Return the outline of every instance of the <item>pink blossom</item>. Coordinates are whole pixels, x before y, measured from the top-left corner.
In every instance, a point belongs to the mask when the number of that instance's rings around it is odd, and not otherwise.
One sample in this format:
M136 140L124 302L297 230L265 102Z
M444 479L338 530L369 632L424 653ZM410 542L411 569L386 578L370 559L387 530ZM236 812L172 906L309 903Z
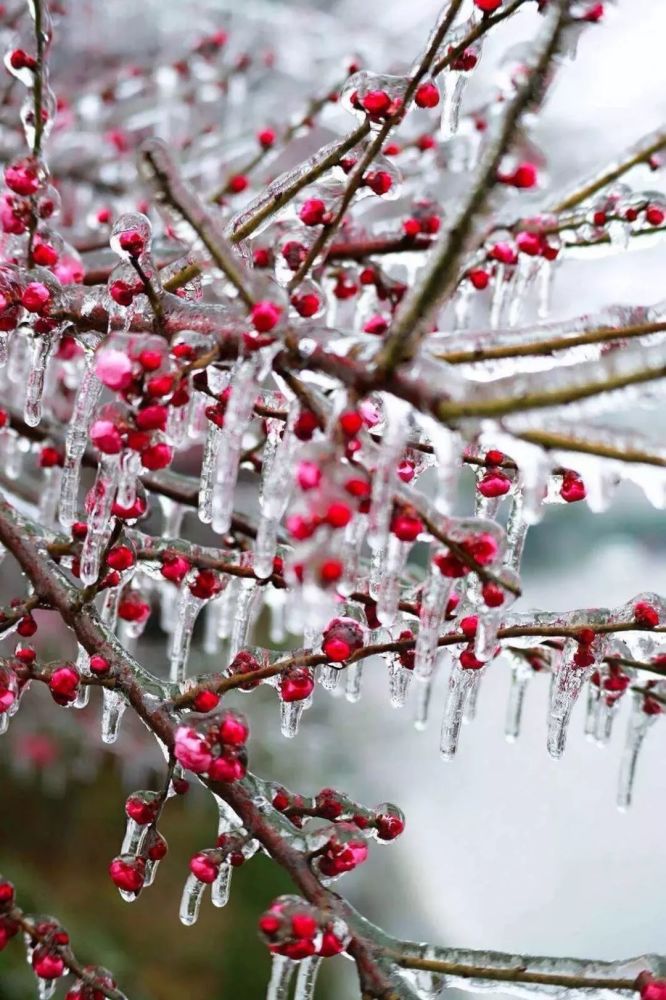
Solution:
M127 355L121 351L110 349L102 350L97 356L96 365L96 374L100 381L110 389L121 390L127 387L132 382L132 363Z
M175 739L174 756L186 768L196 773L202 773L208 770L212 760L210 749L205 739L188 726L181 726L176 729Z

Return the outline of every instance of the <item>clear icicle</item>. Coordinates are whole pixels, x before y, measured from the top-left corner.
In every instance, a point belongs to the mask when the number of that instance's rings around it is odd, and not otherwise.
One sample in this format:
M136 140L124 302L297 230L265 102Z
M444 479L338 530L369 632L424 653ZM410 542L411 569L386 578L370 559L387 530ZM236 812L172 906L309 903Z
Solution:
M47 362L54 343L53 334L33 337L32 362L28 373L24 406L24 421L31 427L37 426L41 420L42 412L42 399Z
M520 734L521 725L524 702L527 686L533 673L533 669L523 657L516 656L512 657L511 678L505 725L505 737L508 742L515 742Z
M442 92L442 107L439 136L443 140L451 139L458 131L461 102L468 79L470 74L449 69L446 73L442 74L440 85Z
M233 374L231 383L232 388L226 408L223 429L217 459L212 501L212 526L215 533L225 533L229 528L231 521L235 491L244 433L252 415L257 391L257 368L258 360L256 356L240 363Z
M224 862L220 865L217 877L211 886L211 901L215 907L221 908L227 905L229 899L232 868L230 864Z
M578 667L574 660L578 650L578 644L572 639L568 639L565 645L564 653L555 671L552 688L548 722L547 747L551 757L559 759L564 751L568 727L574 705L583 687L591 672L591 667Z
M321 967L322 959L316 955L301 961L299 965L294 994L294 1000L313 1000L315 991L318 974Z
M280 726L282 735L287 738L295 738L298 732L299 725L305 706L305 701L302 700L287 702L280 700Z
M103 688L102 697L102 721L101 738L104 743L109 744L115 743L118 735L121 720L126 708L126 703L124 697L119 693L112 689Z
M435 671L426 677L415 676L413 684L415 706L414 715L414 724L416 729L422 731L427 727L433 685L435 677ZM439 669L443 665L451 664L451 654L449 650L443 648L439 653L435 662L435 668Z
M37 976L36 978L37 986L38 1000L51 1000L55 992L58 981L55 979L47 979Z
M240 581L234 613L230 639L230 659L233 659L242 647L247 644L247 638L258 602L261 598L260 591L255 580L247 578Z
M170 679L172 683L182 683L186 677L187 669L187 664L193 631L198 615L205 602L199 598L193 595L187 581L184 581L180 588L176 612L176 624L172 635L169 654L170 664Z
M412 675L412 671L402 665L398 656L392 655L388 666L390 702L393 708L400 708L404 706Z
M429 575L424 587L421 601L419 630L415 647L415 675L419 680L424 681L431 677L434 669L440 627L444 618L453 582L451 578L444 577L431 557Z
M440 741L440 753L443 759L450 760L455 756L458 746L460 730L466 704L472 693L473 689L479 685L484 669L464 669L458 661L454 660L449 677L448 689L442 722Z
M179 912L179 919L186 926L191 926L197 922L201 903L206 884L198 879L194 874L190 873L187 878L183 890Z
M297 963L283 956L273 954L272 959L270 980L267 987L266 1000L287 1000L288 995Z
M119 474L118 455L102 455L93 489L94 501L88 517L88 530L82 547L80 577L83 584L88 585L96 582L99 572L103 544L110 522L112 506Z
M638 761L641 749L648 730L656 721L657 715L645 711L645 700L643 694L634 694L624 752L621 761L619 777L617 800L618 808L622 811L626 811L632 803Z
M345 674L345 697L348 702L355 703L359 701L361 697L361 689L364 663L360 660L350 664L346 669Z
M520 567L529 525L524 515L524 505L521 491L517 490L513 495L507 521L506 532L507 546L504 558L504 565L518 572Z
M277 549L279 523L287 508L293 484L293 455L298 442L293 432L293 425L297 414L294 409L275 448L272 458L263 472L262 485L260 500L261 512L254 548L254 571L260 579L266 579L272 572L274 559Z
M209 421L204 447L200 479L198 499L198 517L204 523L211 523L213 516L213 494L218 458L223 431L211 421Z
M510 607L516 601L516 594L511 590L507 588L503 590L504 596L503 603L497 607L488 607L483 602L479 608L477 627L474 644L474 651L477 658L485 662L490 660L493 656L497 647L497 634L502 620ZM512 569L504 569L502 573L502 580L519 590L520 582L518 575Z
M94 354L89 354L86 359L86 367L75 400L72 414L68 427L65 448L65 459L62 477L59 513L61 525L68 528L76 520L78 491L82 458L87 444L90 421L102 388L94 370Z
M390 534L383 564L383 571L377 592L377 616L383 625L391 625L394 621L399 608L401 578L407 558L412 547L412 543L399 540L394 534Z
M40 522L45 528L55 529L59 500L61 492L62 469L57 466L43 469L44 477L39 499L39 506Z
M79 644L76 664L76 668L82 677L90 675L89 664L89 656L86 650ZM77 696L72 705L73 708L82 709L88 705L90 693L90 685L82 683L79 687Z
M497 329L501 322L505 304L510 278L507 270L507 266L503 264L497 264L496 271L492 288L492 295L489 322L490 329Z
M403 449L407 433L407 418L408 408L405 404L395 405L393 398L387 413L386 425L378 451L373 475L371 503L368 515L368 541L374 552L383 551L387 542L394 490L397 479L397 464Z

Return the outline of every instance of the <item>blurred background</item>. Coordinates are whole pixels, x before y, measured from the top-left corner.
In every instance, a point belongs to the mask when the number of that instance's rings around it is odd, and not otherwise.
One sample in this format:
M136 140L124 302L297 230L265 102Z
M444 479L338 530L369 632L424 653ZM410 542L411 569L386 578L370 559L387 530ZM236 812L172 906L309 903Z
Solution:
M554 763L544 750L548 678L535 678L528 692L523 733L514 746L502 738L510 671L500 659L484 679L476 721L464 730L458 758L445 765L438 756L438 716L444 692L441 682L434 698L434 717L425 733L413 730L410 707L396 712L389 704L385 670L379 662L367 665L362 701L354 705L321 693L293 742L281 739L274 691L259 690L243 706L252 719L252 768L307 794L330 784L371 805L388 799L400 805L409 819L404 837L388 848L373 847L369 864L345 878L344 891L366 915L393 933L441 944L610 959L666 949L666 905L661 873L666 789L666 725L656 725L645 742L633 807L621 815L614 804L628 705L624 706L610 745L602 751L583 737L582 705L574 716L565 758ZM95 697L84 713L65 713L38 690L0 741L0 870L17 884L24 908L56 915L70 930L78 955L110 967L131 1000L253 1000L264 995L270 960L255 934L257 916L274 896L291 888L273 864L260 858L234 874L230 905L220 912L204 903L198 924L182 928L176 913L190 855L213 842L216 820L209 798L194 791L168 805L162 827L171 847L154 886L130 906L120 900L105 871L123 836L123 800L132 789L158 787L161 762L147 735L127 717L117 746L102 749L98 736L100 706ZM615 154L666 120L665 8L653 0L622 0L608 7L604 23L583 35L576 63L565 65L532 135L546 154L551 184L557 189L613 159ZM629 487L619 492L607 513L592 516L584 504L548 509L544 522L530 532L525 557L522 608L562 609L621 604L643 589L666 593L664 517ZM247 33L246 15L274 25L279 41L291 40L285 54L276 44L276 73L293 72L306 84L358 50L374 69L391 71L419 51L439 8L429 0L348 0L324 4L274 3L243 8L240 30ZM77 0L56 42L56 76L77 74L84 89L87 70L101 54L126 50L139 65L177 51L182 41L220 26L234 32L235 4ZM654 247L600 260L564 261L558 270L553 300L556 316L571 316L613 303L657 303L664 295L665 251ZM532 36L536 16L529 10L495 32L468 96L471 103L489 86L504 49ZM0 955L0 1000L22 1000L35 989L18 947ZM338 959L327 963L317 996L323 1000L355 997L352 967ZM46 656L71 656L71 644L45 615L40 633ZM160 670L165 646L156 626L141 647L147 666ZM17 593L16 577L5 562L0 583L3 601ZM211 669L200 653L194 669ZM651 433L664 430L651 414ZM655 186L645 171L642 187Z

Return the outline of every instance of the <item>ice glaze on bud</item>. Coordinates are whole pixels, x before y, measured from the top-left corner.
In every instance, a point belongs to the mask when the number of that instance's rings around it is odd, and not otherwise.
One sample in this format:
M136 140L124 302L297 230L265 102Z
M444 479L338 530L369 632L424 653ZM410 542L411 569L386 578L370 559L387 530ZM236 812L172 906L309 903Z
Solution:
M200 881L209 884L215 881L219 872L219 863L207 854L200 852L191 858L189 864L189 868L193 875Z
M346 618L335 618L327 625L322 637L322 650L331 662L344 662L355 652L361 649L364 643L363 631L360 625L352 619Z
M294 667L283 674L280 680L280 691L281 697L284 702L292 702L301 701L307 699L314 689L314 679L312 673L309 669L302 667Z
M251 320L256 331L260 333L267 333L274 329L279 322L282 311L279 305L269 300L264 300L256 303L252 308L251 313Z
M143 886L145 878L145 862L143 858L130 855L121 855L112 860L109 866L109 874L116 887L125 892L137 894Z
M65 664L56 668L51 672L48 683L49 689L54 700L61 705L67 705L72 703L76 698L80 681L80 676L77 670L73 665Z

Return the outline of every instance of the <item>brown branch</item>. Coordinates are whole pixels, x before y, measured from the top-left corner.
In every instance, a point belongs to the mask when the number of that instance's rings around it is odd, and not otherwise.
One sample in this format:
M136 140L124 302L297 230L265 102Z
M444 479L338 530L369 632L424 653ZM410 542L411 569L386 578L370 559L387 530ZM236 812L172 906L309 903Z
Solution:
M485 154L470 191L426 269L425 276L408 297L377 358L378 370L385 375L390 373L403 361L412 355L424 333L427 320L457 281L457 266L469 243L475 223L496 183L499 166L514 137L516 129L523 115L534 98L558 49L560 38L567 19L569 0L558 0L554 15L538 58L527 79L511 101L503 118L498 135Z

